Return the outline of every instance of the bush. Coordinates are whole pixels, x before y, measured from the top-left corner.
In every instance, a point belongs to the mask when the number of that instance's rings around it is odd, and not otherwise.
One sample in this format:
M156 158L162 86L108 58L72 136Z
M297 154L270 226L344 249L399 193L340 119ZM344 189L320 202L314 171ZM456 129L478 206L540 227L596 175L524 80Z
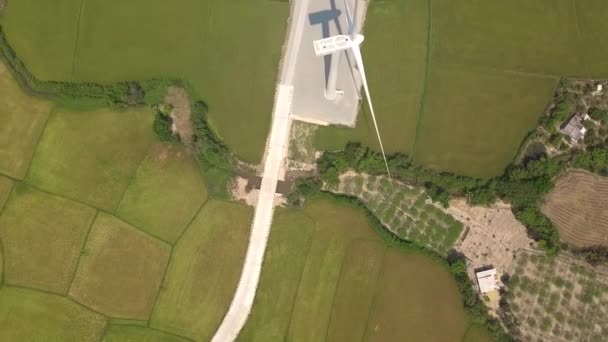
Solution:
M178 137L174 134L172 129L173 121L170 115L169 115L162 110L160 106L154 106L155 115L155 119L153 125L153 129L161 141L179 141Z

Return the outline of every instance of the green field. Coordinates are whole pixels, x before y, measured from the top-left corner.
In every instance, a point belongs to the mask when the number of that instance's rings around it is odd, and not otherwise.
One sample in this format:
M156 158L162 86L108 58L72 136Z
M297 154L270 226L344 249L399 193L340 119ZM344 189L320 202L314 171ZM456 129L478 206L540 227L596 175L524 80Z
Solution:
M184 338L173 335L145 327L122 325L110 325L104 336L104 341L107 342L186 342L191 341Z
M87 233L95 215L95 210L79 203L35 190L22 183L18 183L0 217L0 238L3 242L5 261L4 268L5 283L11 285L24 286L62 294L66 293L77 263Z
M276 215L253 311L239 338L240 341L317 341L321 340L342 341L370 340L377 341L459 341L464 335L468 323L456 284L447 270L427 257L411 252L406 252L387 247L368 223L367 219L359 209L338 204L328 200L310 200L303 209L281 209Z
M153 1L135 0L66 0L50 5L47 0L10 1L0 21L5 27L9 41L33 73L42 79L109 82L160 77L182 78L190 82L196 91L196 95L208 103L210 123L228 145L246 162L260 162L269 128L275 83L281 46L283 42L289 7L288 2L261 0L240 1L198 0Z
M55 295L25 289L10 287L2 287L0 291L0 341L49 341L54 342L77 341L98 341L102 338L106 320L102 315L95 313L68 299Z
M550 99L561 76L607 77L608 73L608 45L601 37L608 27L604 19L608 6L604 0L524 0L502 1L466 0L404 0L400 1L372 1L366 21L364 51L372 93L386 152L402 152L413 156L417 163L434 168L483 178L499 175L512 160L527 132L532 130ZM363 109L355 129L330 127L318 130L316 144L319 149L340 149L349 139L377 148L376 136L367 113Z
M207 193L198 164L193 154L186 150L183 146L157 143L151 148L135 174L124 195L117 210L117 215L137 227L172 244L178 239L207 198Z
M200 341L208 341L218 327L231 301L238 281L248 242L250 222L252 218L252 209L242 204L210 200L203 208L184 235L176 245L151 319L151 327L184 336Z
M2 116L0 127L0 172L13 178L20 179L24 177L39 139L52 107L52 103L47 101L30 97L21 89L4 64L0 62L0 88L2 92L2 101L0 101L0 112Z
M156 299L165 270L167 266L171 250L169 245L134 228L122 221L110 215L99 212L92 226L81 256L76 273L70 286L68 295L83 304L111 317L129 319L146 320L149 316Z
M80 201L107 211L113 211L117 206L133 175L154 139L154 134L151 128L153 116L150 110L144 108L128 110L119 110L103 109L91 111L80 111L72 109L56 108L51 115L38 147L27 177L27 181L45 190Z

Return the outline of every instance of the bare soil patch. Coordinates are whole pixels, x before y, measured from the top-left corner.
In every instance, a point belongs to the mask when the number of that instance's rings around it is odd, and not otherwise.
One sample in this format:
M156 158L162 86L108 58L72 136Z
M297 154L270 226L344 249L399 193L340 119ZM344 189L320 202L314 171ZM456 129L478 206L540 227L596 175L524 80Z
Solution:
M582 247L597 245L608 246L608 178L601 177L587 172L577 170L568 172L557 180L554 190L548 195L541 211L558 227L562 240L575 246Z
M135 229L116 218L107 214L99 213L91 231L78 267L76 275L69 291L69 295L78 301L90 307L111 317L146 320L149 316L162 280L168 261L170 253L170 246Z
M168 88L167 94L165 98L165 103L171 106L172 110L171 113L171 117L173 120L173 130L177 133L184 144L189 145L192 143L193 133L192 121L191 120L192 115L190 105L190 100L187 91L180 87L173 86Z
M509 205L500 201L490 207L469 206L464 199L455 199L450 202L450 206L446 211L465 224L465 232L454 248L465 255L471 261L470 266L471 270L483 266L492 265L500 272L506 271L511 264L518 250L530 248L534 241L527 236L525 227L514 216Z

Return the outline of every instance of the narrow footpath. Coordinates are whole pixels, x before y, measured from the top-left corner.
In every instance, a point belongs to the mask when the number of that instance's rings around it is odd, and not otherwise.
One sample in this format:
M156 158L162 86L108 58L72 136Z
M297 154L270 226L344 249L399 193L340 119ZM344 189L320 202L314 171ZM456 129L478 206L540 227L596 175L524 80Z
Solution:
M293 75L295 71L296 58L300 43L300 39L306 16L305 12L309 0L291 1L291 13L288 37L285 43L284 55L280 69L279 79L276 90L272 115L272 125L266 147L263 176L257 204L255 209L249 242L244 264L236 291L229 308L220 326L213 337L212 342L229 342L234 341L245 324L252 308L258 284L274 212L274 200L283 160L286 156L289 136L290 118L293 94Z

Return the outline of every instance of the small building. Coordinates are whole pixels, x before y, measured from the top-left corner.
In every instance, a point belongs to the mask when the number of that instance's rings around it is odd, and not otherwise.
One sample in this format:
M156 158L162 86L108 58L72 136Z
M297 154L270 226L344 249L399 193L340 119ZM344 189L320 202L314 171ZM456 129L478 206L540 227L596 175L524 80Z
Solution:
M597 84L596 86L596 90L592 92L592 96L599 96L603 94L603 85L601 84Z
M559 131L564 134L570 137L573 142L575 143L584 138L584 137L587 130L582 123L590 117L586 114L580 113L575 113L571 118L566 125L562 127Z
M481 293L484 294L495 291L499 290L497 275L497 270L494 268L482 271L476 273L477 282Z

